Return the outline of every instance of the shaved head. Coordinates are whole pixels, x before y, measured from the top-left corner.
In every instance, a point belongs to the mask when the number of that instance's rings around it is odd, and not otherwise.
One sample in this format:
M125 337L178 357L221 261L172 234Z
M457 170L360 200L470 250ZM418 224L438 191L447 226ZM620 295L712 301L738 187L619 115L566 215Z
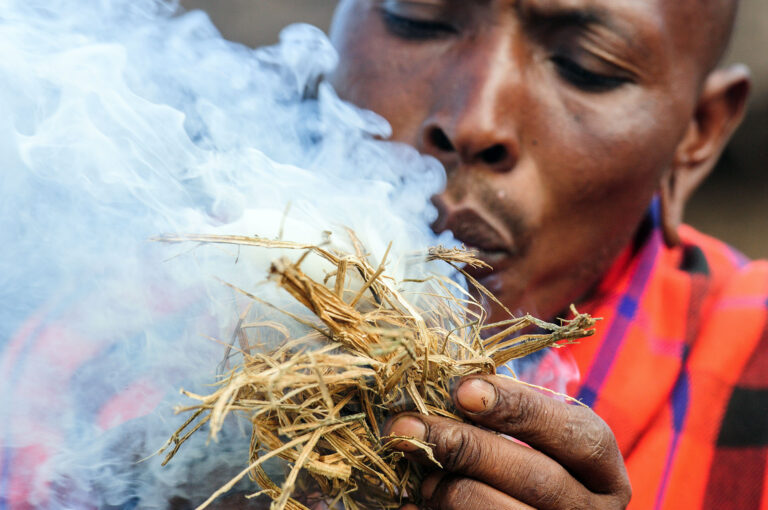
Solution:
M715 68L721 61L729 45L738 9L739 0L694 0L690 2L669 2L673 4L693 4L693 8L699 12L689 19L700 21L700 35L705 74Z
M704 3L711 4L710 9L710 15L713 20L720 20L719 24L720 28L716 42L716 46L714 49L715 62L719 61L727 48L731 37L739 4L739 0L703 0Z

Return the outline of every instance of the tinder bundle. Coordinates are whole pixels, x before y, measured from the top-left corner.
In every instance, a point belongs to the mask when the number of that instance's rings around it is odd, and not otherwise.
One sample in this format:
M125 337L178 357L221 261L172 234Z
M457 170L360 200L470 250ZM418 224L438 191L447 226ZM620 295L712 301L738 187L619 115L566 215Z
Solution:
M332 507L340 501L347 509L397 509L406 496L418 497L422 468L409 462L392 444L406 440L430 455L430 445L407 438L382 435L384 422L396 412L410 411L462 420L451 407L451 387L455 378L475 374L493 374L506 363L548 347L556 347L593 334L594 319L574 312L574 318L554 325L525 315L489 325L479 299L496 299L468 275L473 293L449 278L435 275L418 281L397 281L388 274L386 257L374 268L360 242L349 232L355 251L344 254L326 247L238 236L167 236L162 241L216 243L300 251L298 261L280 257L272 263L270 280L289 293L309 313L301 314L277 308L243 289L234 289L262 309L273 309L269 317L249 318L246 312L238 323L230 356L231 367L220 376L213 392L207 395L185 394L198 402L179 411L190 415L164 448L167 464L190 436L205 428L214 440L228 414L240 414L251 426L250 450L243 453L245 469L198 508L204 508L247 476L258 485L253 495L268 495L274 509L304 509L320 498ZM446 263L460 271L463 265L478 266L484 264L467 251L433 248L426 259ZM320 257L329 269L322 278L311 278L302 268L308 257ZM268 474L263 464L276 457L286 461L285 477L278 480Z

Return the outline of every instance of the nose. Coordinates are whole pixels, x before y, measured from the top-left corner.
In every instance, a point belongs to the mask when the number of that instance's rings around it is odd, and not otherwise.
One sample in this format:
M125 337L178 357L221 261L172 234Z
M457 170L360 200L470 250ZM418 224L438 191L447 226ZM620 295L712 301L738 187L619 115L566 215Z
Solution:
M461 133L451 136L445 125L435 123L426 127L424 131L423 152L433 155L447 167L452 168L458 161L468 166L481 166L498 173L511 171L514 167L517 160L517 152L516 145L500 133L490 130L483 132L478 130Z
M518 139L516 113L523 94L522 83L511 46L511 37L502 35L475 46L448 68L447 74L458 74L459 78L442 75L441 80L443 86L437 88L432 100L435 106L421 127L420 140L421 150L437 158L450 170L460 164L474 168L482 168L499 173L512 171L518 161L520 148Z

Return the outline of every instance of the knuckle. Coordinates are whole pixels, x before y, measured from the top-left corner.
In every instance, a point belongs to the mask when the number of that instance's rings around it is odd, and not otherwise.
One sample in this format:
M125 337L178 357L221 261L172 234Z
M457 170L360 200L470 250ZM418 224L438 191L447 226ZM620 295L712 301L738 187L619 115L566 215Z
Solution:
M561 477L552 477L551 474L544 469L535 465L531 465L523 481L521 493L521 498L526 502L537 508L556 508L560 507L566 494L567 486L566 481Z
M452 472L460 472L482 460L482 449L479 439L473 434L469 428L465 426L459 427L451 427L444 431L432 441L436 446L436 453L445 470Z
M609 496L603 496L603 502L598 508L604 508L610 510L625 510L629 505L631 498L631 490L627 493L619 494L613 494Z
M616 496L617 504L616 508L624 509L628 507L630 502L632 498L632 490L631 486L627 477L625 475L623 482L621 486L616 492L617 492Z
M612 432L605 422L588 409L586 413L578 413L575 418L567 421L561 430L563 435L562 442L571 446L574 458L579 461L599 464L610 461L617 450L614 437Z
M430 509L437 510L445 510L471 508L473 502L476 502L478 496L477 491L477 484L470 479L464 478L445 478L439 485L436 492L428 505Z
M541 469L531 469L525 479L524 487L522 495L524 501L538 508L543 508L556 507L562 498L565 487L561 480L552 480Z
M566 508L572 510L592 510L599 507L596 503L594 495L580 486L574 484L566 473L557 474L547 469L546 463L542 461L541 465L531 465L526 477L524 478L520 495L520 499L533 507L543 509Z
M621 499L622 503L622 508L627 508L632 498L632 490L628 483L625 490L623 494L623 498Z
M524 426L533 421L537 411L537 407L529 393L521 388L516 388L515 390L511 390L500 391L500 403L494 411L494 417L498 420L510 425L519 426Z

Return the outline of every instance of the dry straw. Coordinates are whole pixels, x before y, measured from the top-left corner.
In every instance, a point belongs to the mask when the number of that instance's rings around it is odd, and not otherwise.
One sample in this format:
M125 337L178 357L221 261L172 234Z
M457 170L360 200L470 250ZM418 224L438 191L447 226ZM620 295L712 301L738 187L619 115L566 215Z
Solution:
M209 435L215 439L229 413L241 413L253 426L247 467L197 508L205 508L247 476L255 482L272 501L272 509L307 509L308 499L298 494L319 493L331 507L340 502L349 510L398 508L406 495L417 496L422 474L419 467L408 462L392 443L406 439L430 455L430 445L413 440L382 435L382 425L390 415L407 409L462 421L452 408L450 392L453 379L473 374L491 374L510 361L548 347L556 347L592 334L593 318L574 312L574 319L551 325L528 315L489 325L478 300L450 279L434 276L419 282L410 281L407 297L402 290L404 282L395 281L386 272L386 257L374 268L357 238L350 232L354 253L339 253L329 248L253 237L192 235L162 237L165 242L217 243L304 251L296 263L282 257L271 265L271 279L312 313L306 317L275 308L272 319L249 323L244 317L237 325L239 364L221 377L214 392L208 395L185 394L199 403L179 410L191 414L164 447L166 465L190 436L207 424ZM480 266L484 264L465 251L434 248L428 253L429 260L441 260L459 270L463 265ZM321 281L313 280L301 269L307 255L319 256L335 268ZM275 457L288 461L287 476L279 482L269 478L263 463ZM291 338L289 324L302 324L309 333ZM253 302L268 307L273 306L247 291L233 287ZM272 337L272 347L266 348L255 339ZM496 299L470 278L471 283L489 299Z

